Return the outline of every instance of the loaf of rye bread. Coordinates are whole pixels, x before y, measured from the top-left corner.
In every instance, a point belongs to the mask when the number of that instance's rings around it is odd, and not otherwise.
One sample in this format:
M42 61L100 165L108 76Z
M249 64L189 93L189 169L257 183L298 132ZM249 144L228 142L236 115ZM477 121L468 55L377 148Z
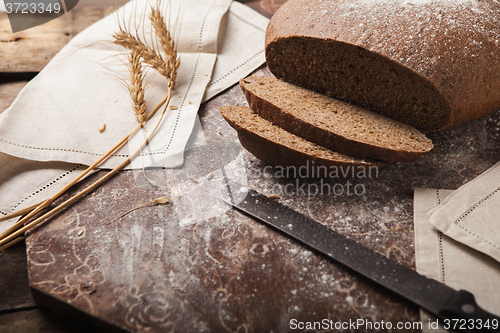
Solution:
M275 125L302 138L336 152L358 157L376 159L391 162L406 162L413 161L433 148L432 142L423 134L414 128L395 120L353 105L271 77L263 76L252 76L239 81L240 85L252 110Z
M455 127L488 114L500 108L500 1L494 0L288 0L271 19L266 34L266 58L269 69L275 76L284 80L357 105L403 122L424 131L440 130Z
M225 120L237 131L240 142L242 146L258 158L265 162L278 167L287 167L292 166L301 167L306 166L312 170L317 167L328 167L337 166L341 167L374 166L381 167L387 164L386 163L378 161L347 156L330 150L310 142L304 139L286 131L261 117L248 107L227 105L218 109ZM329 172L326 168L322 174L316 174L316 176L323 177L327 177Z

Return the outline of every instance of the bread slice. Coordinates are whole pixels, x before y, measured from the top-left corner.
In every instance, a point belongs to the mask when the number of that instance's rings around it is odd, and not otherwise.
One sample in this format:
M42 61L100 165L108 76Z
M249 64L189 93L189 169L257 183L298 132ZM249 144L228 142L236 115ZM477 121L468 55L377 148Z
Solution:
M245 94L251 108L265 119L293 134L331 150L352 156L382 160L390 162L409 162L430 151L433 147L431 140L414 128L395 120L364 109L297 86L272 77L258 76L253 76L240 80L240 85Z
M220 111L225 120L237 131L240 142L243 147L258 158L267 163L279 167L288 167L290 166L301 167L305 166L310 168L307 174L319 177L327 177L329 171L323 169L323 174L317 171L311 170L315 167L326 167L337 166L341 167L372 166L381 167L386 165L386 163L378 161L347 156L330 150L315 144L288 132L257 115L253 110L247 107L227 105L219 108Z

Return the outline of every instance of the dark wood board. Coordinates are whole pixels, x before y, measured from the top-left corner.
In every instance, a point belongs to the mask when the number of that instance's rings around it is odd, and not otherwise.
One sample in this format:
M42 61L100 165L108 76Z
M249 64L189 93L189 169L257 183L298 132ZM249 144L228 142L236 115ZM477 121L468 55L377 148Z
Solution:
M2 299L0 303L0 312L10 311L21 308L33 307L36 305L32 297L30 292L26 258L26 248L24 242L21 242L9 248L4 251L0 251L0 266L2 269L2 274L0 274L0 283L2 294Z
M303 322L327 319L342 321L361 319L396 323L418 321L420 316L416 307L350 272L338 264L324 259L274 231L231 209L206 219L190 218L186 223L185 204L205 209L212 199L208 196L197 197L183 191L180 198L174 198L169 176L173 171L176 186L183 189L191 174L198 178L201 189L219 186L204 177L211 172L216 172L221 158L214 148L223 143L234 147L238 141L235 133L219 114L217 107L228 104L246 104L239 87L235 86L202 106L199 119L209 148L188 150L183 170L147 170L148 177L167 180L168 184L158 189L148 186L141 172L122 172L105 186L32 233L28 239L28 263L32 289L41 295L36 300L61 313L77 308L83 321L93 317L101 325L108 323L112 329L120 328L133 332L213 332L232 331L236 332L289 331L292 318ZM322 186L321 180L288 179L277 177L274 171L245 151L240 154L249 186L266 194L280 194L279 201L346 235L402 264L414 269L413 187L428 187L454 189L475 177L500 159L498 136L500 129L497 113L457 129L429 135L437 146L432 152L413 163L389 165L371 179L341 178L326 180L329 185L364 184L365 195L308 195L299 188ZM171 195L172 203L165 206L147 206L109 225L108 221L131 208L166 194ZM289 184L296 191L288 194L278 191ZM265 68L257 74L271 75ZM362 329L355 332L372 332Z
M18 311L5 313L0 316L0 332L5 333L23 333L27 332L54 333L92 333L86 327L80 326L76 326L70 319L58 316L47 310L40 308L29 308L22 311Z

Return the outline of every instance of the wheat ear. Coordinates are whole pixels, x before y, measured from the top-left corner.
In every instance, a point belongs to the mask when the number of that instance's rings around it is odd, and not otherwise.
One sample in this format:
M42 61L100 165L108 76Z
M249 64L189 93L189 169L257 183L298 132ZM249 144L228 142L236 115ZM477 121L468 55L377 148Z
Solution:
M129 63L128 63L130 74L130 83L128 88L132 101L133 110L140 124L143 126L145 122L146 118L146 104L144 95L143 82L143 77L142 66L140 60L140 53L136 51L132 51L129 57Z
M145 63L157 71L162 75L168 78L169 76L168 66L163 57L159 54L153 49L148 46L138 37L134 36L129 32L120 27L120 30L113 35L114 41L115 44L120 45L132 51L138 52L143 59Z
M159 4L156 8L152 8L150 16L150 20L157 36L161 46L166 56L167 71L169 75L168 79L173 86L176 80L177 70L180 65L180 60L177 56L177 52L175 43L166 25L163 17L159 9Z

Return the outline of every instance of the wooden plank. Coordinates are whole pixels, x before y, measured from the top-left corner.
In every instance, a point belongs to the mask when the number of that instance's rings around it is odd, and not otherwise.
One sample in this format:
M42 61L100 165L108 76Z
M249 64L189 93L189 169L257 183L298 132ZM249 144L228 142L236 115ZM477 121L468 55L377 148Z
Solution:
M36 306L30 291L26 258L26 248L24 242L20 242L4 251L0 251L0 265L1 269L0 280L0 307L0 311L8 311L20 308ZM0 332L4 332L1 327L0 325Z
M13 312L0 315L0 332L5 333L34 332L57 333L87 333L92 332L87 328L80 327L67 319L56 315L46 310L37 308L28 310Z
M68 43L70 39L85 28L112 12L113 7L79 7L60 17L45 24L23 31L16 33L12 32L6 13L0 13L0 41L1 45L0 50L0 73L27 72L39 72L52 58L52 57Z
M0 83L0 114L9 107L14 100L22 89L29 81L23 80L23 81L3 83Z

